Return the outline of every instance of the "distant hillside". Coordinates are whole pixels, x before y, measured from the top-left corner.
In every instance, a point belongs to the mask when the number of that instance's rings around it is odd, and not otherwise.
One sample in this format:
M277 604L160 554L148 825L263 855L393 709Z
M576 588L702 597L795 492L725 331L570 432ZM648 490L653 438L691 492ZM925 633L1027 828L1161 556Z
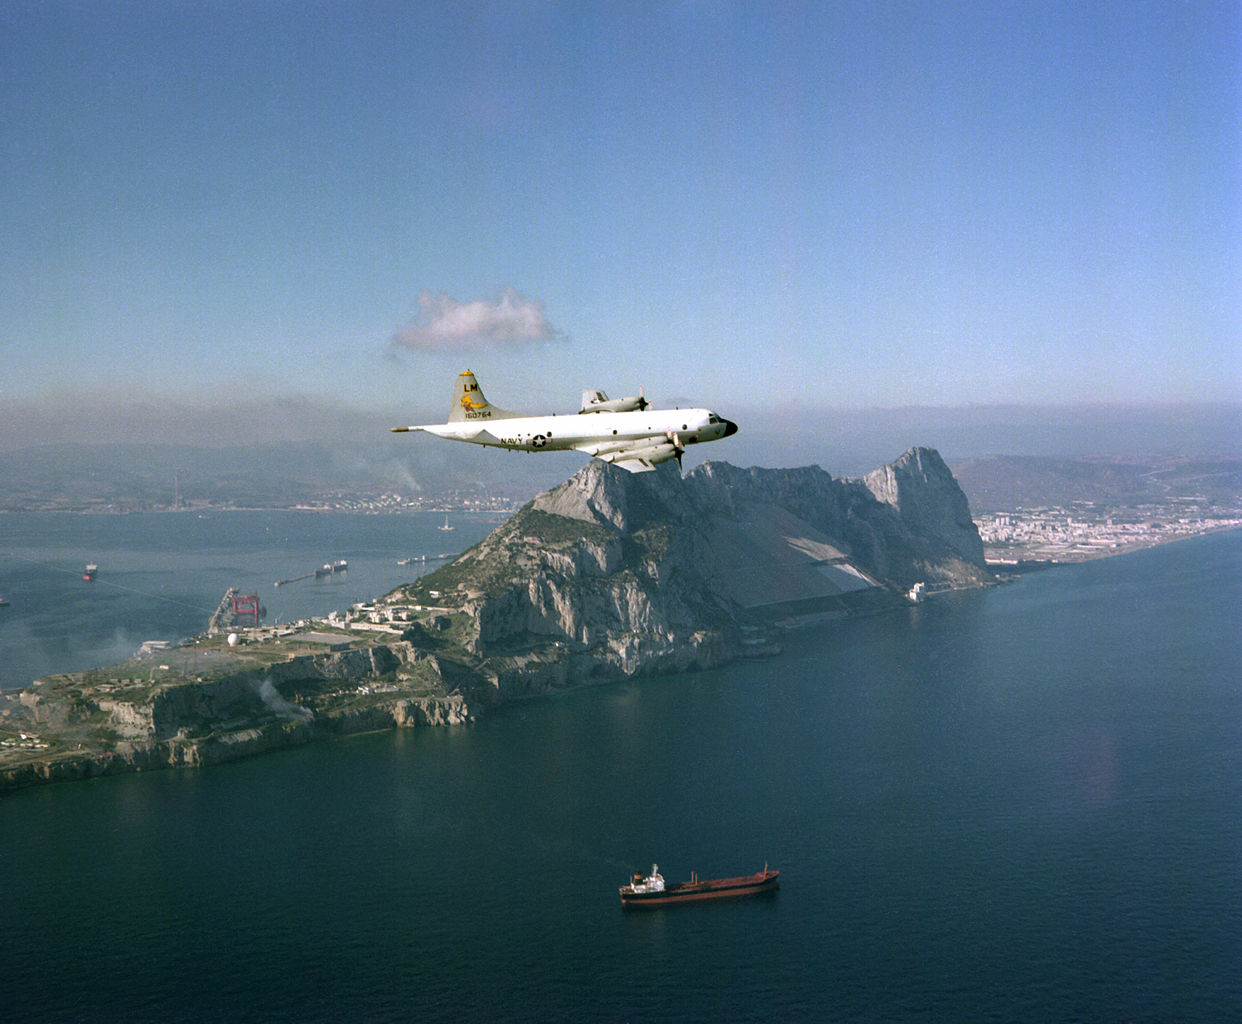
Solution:
M301 505L375 500L387 495L406 501L422 498L486 495L518 504L561 482L583 465L586 458L573 454L541 456L441 443L412 444L407 437L386 434L329 444L319 441L227 446L156 444L58 444L0 453L0 510L126 511L183 507L286 508ZM1145 504L1183 497L1235 507L1242 503L1242 457L1117 456L1061 458L1021 456L990 456L953 462L953 470L974 514L1087 501L1117 505Z
M1242 457L1117 456L1064 459L1014 456L990 456L954 463L953 472L967 496L974 514L1082 502L1121 506L1168 502L1175 499L1191 498L1204 503L1236 506L1242 499Z
M524 500L570 473L582 460L499 459L506 473L496 473L497 454L461 445L413 446L406 440L383 435L334 444L315 441L223 447L161 444L51 445L0 453L0 510L126 511L183 506L282 508L327 501L345 495L365 498L394 493L408 499L429 494L470 491Z

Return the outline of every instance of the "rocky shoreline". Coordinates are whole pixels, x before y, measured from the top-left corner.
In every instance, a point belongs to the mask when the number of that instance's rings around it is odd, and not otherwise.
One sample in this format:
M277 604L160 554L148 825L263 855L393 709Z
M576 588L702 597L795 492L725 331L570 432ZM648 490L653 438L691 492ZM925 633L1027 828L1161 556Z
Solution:
M0 756L0 793L36 784L169 767L210 765L335 736L394 728L468 723L502 701L638 676L706 669L779 651L782 624L901 608L916 583L938 589L981 586L992 581L965 498L937 452L914 449L861 481L836 480L819 469L763 470L708 463L683 477L675 469L636 476L597 462L535 499L454 562L373 602L298 628L260 628L193 637L173 649L142 652L122 665L41 679L3 705Z

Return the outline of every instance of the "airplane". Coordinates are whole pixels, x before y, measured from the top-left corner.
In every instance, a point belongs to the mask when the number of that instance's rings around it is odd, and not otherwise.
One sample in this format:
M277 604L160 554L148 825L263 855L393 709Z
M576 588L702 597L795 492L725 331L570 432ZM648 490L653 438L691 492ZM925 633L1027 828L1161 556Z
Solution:
M469 369L459 374L454 386L453 402L447 423L392 427L391 432L427 432L446 439L523 451L577 450L635 473L653 471L657 465L676 458L680 467L686 445L717 440L737 433L737 425L707 409L652 410L644 396L608 400L603 392L590 391L583 394L583 407L579 415L528 416L494 407L487 401L473 373Z

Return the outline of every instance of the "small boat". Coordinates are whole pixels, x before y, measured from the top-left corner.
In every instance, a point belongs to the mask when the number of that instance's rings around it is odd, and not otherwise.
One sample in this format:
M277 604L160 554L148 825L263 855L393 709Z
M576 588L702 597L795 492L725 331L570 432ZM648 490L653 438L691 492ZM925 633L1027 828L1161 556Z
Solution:
M779 887L777 870L769 870L766 862L763 871L751 875L728 878L701 880L693 872L691 881L666 886L665 881L658 871L658 866L653 863L650 875L635 874L628 885L619 888L622 907L652 907L717 899L744 897L774 890Z
M85 566L82 579L87 582L91 582L95 580L98 572L98 564L90 563Z
M448 517L446 514L444 524L437 529L444 531L451 531L455 529L455 527L449 523Z
M0 596L0 607L6 607L10 605L9 599Z

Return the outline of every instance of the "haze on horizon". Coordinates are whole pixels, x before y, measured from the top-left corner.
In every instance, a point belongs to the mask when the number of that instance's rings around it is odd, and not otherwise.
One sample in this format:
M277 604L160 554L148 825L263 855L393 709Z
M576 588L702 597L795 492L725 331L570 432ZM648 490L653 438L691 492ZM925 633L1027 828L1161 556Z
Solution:
M1111 451L1129 423L1167 449L1236 448L1242 389L1242 15L1237 4L901 4L653 4L637 19L626 5L239 5L17 3L0 6L0 86L8 116L0 137L0 294L4 297L0 446L61 442L316 438L364 446L388 424L442 419L453 375L470 366L497 405L534 411L573 411L583 387L632 394L641 383L657 404L706 404L741 422L743 432L709 457L774 464L814 460L795 427L806 414L826 420L820 447L928 443L949 449L1005 441Z

